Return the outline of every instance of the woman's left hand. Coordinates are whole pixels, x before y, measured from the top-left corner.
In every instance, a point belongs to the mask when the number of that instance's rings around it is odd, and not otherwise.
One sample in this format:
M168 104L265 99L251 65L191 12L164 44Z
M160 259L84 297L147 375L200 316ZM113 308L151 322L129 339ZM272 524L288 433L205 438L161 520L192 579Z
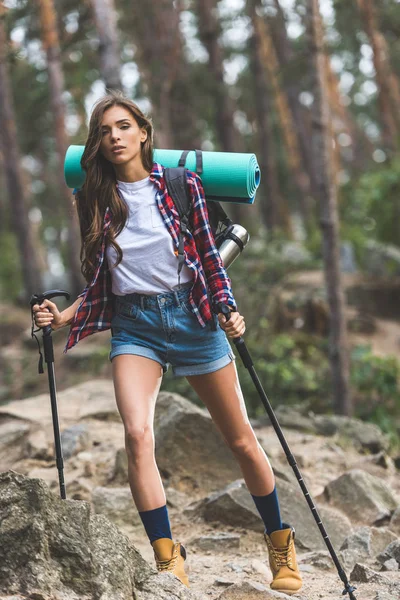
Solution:
M243 335L245 331L245 324L244 317L238 312L231 312L230 318L227 322L223 313L218 313L218 320L221 327L226 333L228 337L234 338L239 337Z

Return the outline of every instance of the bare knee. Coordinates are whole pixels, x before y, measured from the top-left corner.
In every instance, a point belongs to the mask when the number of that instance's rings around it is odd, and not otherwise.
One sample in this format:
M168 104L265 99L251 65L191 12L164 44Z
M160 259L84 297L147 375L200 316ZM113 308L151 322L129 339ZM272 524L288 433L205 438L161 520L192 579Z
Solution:
M255 461L260 457L260 452L262 452L262 449L255 436L246 436L237 438L228 442L229 446L236 457L239 459Z
M154 455L154 434L152 428L146 424L145 426L141 427L134 426L126 427L125 432L125 445L128 457L131 461L138 462L142 459Z

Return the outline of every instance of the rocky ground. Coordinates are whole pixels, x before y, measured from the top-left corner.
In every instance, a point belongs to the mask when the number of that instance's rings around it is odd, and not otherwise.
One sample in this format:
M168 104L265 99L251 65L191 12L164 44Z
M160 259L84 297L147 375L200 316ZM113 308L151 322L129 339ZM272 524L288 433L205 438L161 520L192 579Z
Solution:
M260 520L236 464L207 413L179 396L161 392L158 399L155 420L157 460L166 490L173 535L186 546L191 586L189 591L170 575L159 576L154 572L152 551L133 503L128 483L123 426L115 405L111 380L92 380L58 393L58 406L63 449L67 502L59 500L59 483L54 457L54 439L48 394L11 402L0 408L0 599L63 600L187 599L256 600L286 597L269 592L270 573ZM356 600L400 600L400 480L395 462L387 453L387 441L376 427L345 418L304 415L282 409L277 411L286 435L340 559L357 590ZM265 418L252 424L274 467L284 520L296 527L298 556L305 586L296 598L333 600L341 598L343 586L273 429Z

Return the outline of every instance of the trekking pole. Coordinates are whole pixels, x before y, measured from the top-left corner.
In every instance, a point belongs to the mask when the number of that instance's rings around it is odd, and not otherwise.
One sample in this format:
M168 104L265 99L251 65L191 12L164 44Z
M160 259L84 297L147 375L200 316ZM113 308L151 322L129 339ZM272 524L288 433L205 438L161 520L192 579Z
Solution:
M249 352L242 337L232 338L246 369L248 370L270 419L270 420L285 452L287 460L294 472L320 531L341 579L345 586L342 595L349 594L350 600L356 600L354 592L357 588L351 585L335 551L311 496L306 486L295 459L284 436L281 428L256 372ZM227 305L221 303L217 305L217 311L223 313L227 321L229 320L231 313L230 309Z
M58 472L61 499L66 499L66 490L63 471L63 459L58 417L54 365L54 357L53 344L51 335L52 331L51 326L49 325L43 328L43 345L45 361L47 366L50 394L56 455L56 461ZM40 357L39 361L38 370L40 374L44 372L43 367L43 357L40 348L40 344L38 339L34 333L34 319L33 306L36 304L41 304L46 299L50 299L59 296L64 296L68 301L70 297L70 293L60 290L50 290L41 294L33 294L30 300L32 322L31 337L35 337L38 344ZM37 332L40 328L35 330Z

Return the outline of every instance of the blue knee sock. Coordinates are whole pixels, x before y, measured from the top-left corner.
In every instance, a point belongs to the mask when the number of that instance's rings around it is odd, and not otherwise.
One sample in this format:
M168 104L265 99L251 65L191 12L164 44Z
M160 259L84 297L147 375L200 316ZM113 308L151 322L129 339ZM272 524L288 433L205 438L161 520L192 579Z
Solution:
M275 486L273 492L268 495L262 496L255 496L251 494L260 515L264 523L266 532L268 535L273 532L282 529L282 524L276 487Z
M151 510L140 512L139 513L145 529L151 543L156 540L162 538L168 538L172 539L167 507L165 504L164 506Z

